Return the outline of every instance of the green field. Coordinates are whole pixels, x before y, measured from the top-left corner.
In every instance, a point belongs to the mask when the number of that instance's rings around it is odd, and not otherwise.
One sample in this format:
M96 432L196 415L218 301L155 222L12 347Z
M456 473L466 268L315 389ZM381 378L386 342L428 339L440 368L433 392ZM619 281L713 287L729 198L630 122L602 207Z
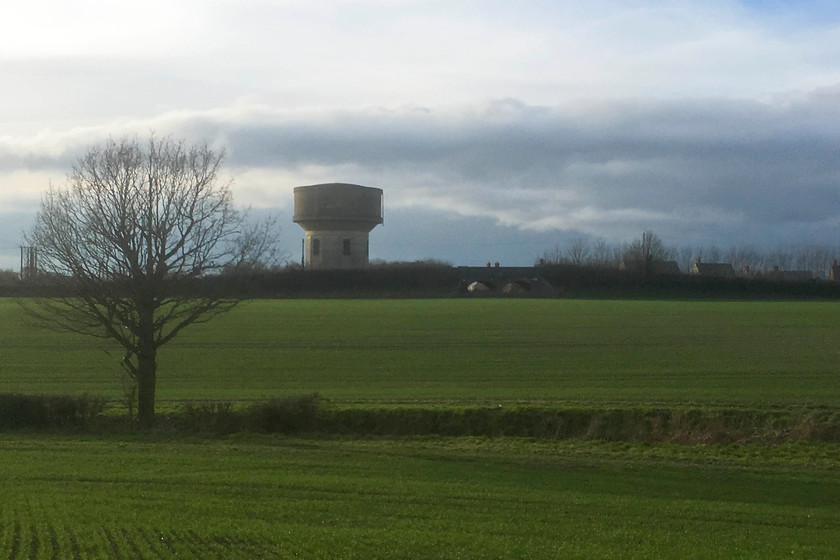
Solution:
M81 439L0 437L0 462L5 470L0 486L0 553L5 558L496 558L755 558L831 558L840 547L840 485L836 468L840 462L837 448L792 444L776 447L646 447L621 444L468 439L355 440L299 440L245 437L218 441Z
M159 399L245 399L313 393L339 401L482 401L490 399L606 402L668 402L766 404L840 404L840 302L715 302L453 299L449 300L291 300L251 301L207 324L194 326L161 350L158 389ZM14 301L0 301L0 392L17 392L118 394L118 349L100 340L31 328Z
M0 558L704 558L828 558L840 551L840 445L799 442L776 445L681 445L453 437L373 438L289 437L242 434L218 438L168 433L108 435L0 433ZM164 407L183 399L250 399L317 392L338 405L455 406L513 401L565 406L746 406L758 408L833 407L840 406L840 304L832 302L706 302L453 299L449 300L253 301L205 325L188 330L160 353L159 398ZM118 351L102 341L30 327L13 300L0 301L0 392L121 394L116 378Z

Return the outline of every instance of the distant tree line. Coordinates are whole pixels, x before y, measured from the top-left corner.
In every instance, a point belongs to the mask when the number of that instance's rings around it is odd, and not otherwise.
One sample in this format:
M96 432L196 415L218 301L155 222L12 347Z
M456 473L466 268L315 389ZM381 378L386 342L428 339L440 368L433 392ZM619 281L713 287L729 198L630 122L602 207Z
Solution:
M820 245L797 247L780 247L768 249L751 246L736 246L725 249L712 245L674 247L666 246L655 233L646 230L640 238L629 243L610 244L602 238L591 239L581 236L574 238L564 245L559 244L543 253L538 262L551 265L557 264L607 268L624 268L641 272L650 272L653 262L674 261L682 273L688 273L698 257L704 262L729 263L738 274L746 270L754 274L777 269L783 271L808 271L817 279L827 279L832 262L840 257L840 247Z
M0 272L0 287L5 286L10 286L15 285L19 282L20 278L18 273L13 271L9 269L2 269Z
M493 274L495 270L482 267L455 267L447 263L426 261L416 262L377 263L365 268L348 270L307 270L298 266L234 267L217 274L197 279L180 287L184 296L199 296L206 294L247 299L254 298L409 298L470 297L467 287L475 278L476 269ZM688 274L638 274L612 266L588 266L547 263L543 266L521 273L531 279L535 274L554 288L555 296L572 297L623 298L628 297L771 299L780 298L807 299L840 299L840 283L807 281L780 282L763 277L722 278ZM61 297L63 283L45 274L23 282L12 274L8 284L0 284L0 297ZM488 295L504 297L551 297L544 292L505 294L501 289Z

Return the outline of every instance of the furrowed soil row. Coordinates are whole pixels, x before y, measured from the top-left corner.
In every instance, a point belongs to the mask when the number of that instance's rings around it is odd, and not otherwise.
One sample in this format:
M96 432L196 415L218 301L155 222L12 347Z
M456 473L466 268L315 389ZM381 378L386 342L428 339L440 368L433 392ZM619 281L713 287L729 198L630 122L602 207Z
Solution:
M58 560L60 547L57 534L52 524L50 522L47 526L49 536L49 540L50 560Z
M12 525L11 535L8 558L10 560L15 560L18 558L18 554L20 550L20 540L21 528L19 523L16 519Z
M20 545L21 549L17 556L22 559L37 560L40 547L40 540L32 511L31 504L26 503L21 509L19 514L20 524Z
M169 553L163 552L157 544L153 542L142 528L130 528L110 526L103 528L103 532L106 537L114 558L119 558L145 560L164 559L179 555L177 551Z
M30 524L30 532L31 530L28 554L29 560L37 560L40 547L40 540L37 533L36 527Z
M223 549L228 556L235 553L244 558L258 558L277 557L277 553L273 550L273 544L269 541L262 541L255 539L237 537L221 536L212 538L214 543Z
M281 558L277 551L277 544L269 538L249 538L227 535L203 536L193 530L174 533L166 533L148 528L131 529L102 525L81 541L67 525L53 525L48 519L50 512L40 512L46 517L36 525L33 515L18 509L18 516L2 534L1 544L6 550L2 557L11 560L24 560L102 558L118 560L167 560L174 557L216 558L221 559Z
M122 556L118 546L110 531L106 527L101 527L102 531L108 543L111 557L116 560L122 560Z
M241 536L224 532L203 534L197 530L187 529L174 532L166 532L148 527L131 527L118 525L89 525L87 530L70 526L66 520L73 517L73 512L41 503L18 503L8 505L0 510L0 558L7 560L75 560L103 558L118 560L165 560L176 557L216 558L223 559L279 558L277 543L268 537Z
M184 543L189 544L192 550L196 551L196 546L200 550L207 554L211 553L211 549L201 536L191 530L182 535L181 537ZM221 553L213 549L212 552L216 558L221 558Z
M5 526L11 527L10 538L3 538L3 552L9 560L36 560L55 557L56 553L53 549L49 535L51 528L46 518L37 519L30 505L18 504L18 507L10 507L5 513Z
M157 531L153 531L146 529L139 529L139 536L145 544L150 553L149 557L150 559L165 560L174 554L174 550L166 544L163 539L163 535Z
M126 544L133 554L133 558L150 558L149 554L144 554L136 544L134 539L130 533L124 527L121 531L122 536Z
M42 560L60 558L57 550L58 544L58 538L53 526L54 515L38 501L29 504L26 513L31 529L30 542L28 556L29 560Z
M154 539L162 545L168 555L173 555L178 554L174 546L175 536L169 533L165 533L155 528L152 532L152 538ZM167 557L167 554L163 554L163 558Z
M75 534L70 528L71 527L65 525L64 528L69 546L70 551L72 555L73 560L81 560L81 553L79 545L77 538Z
M40 521L41 525L40 529L43 552L40 557L41 559L60 560L74 558L66 530L62 531L62 527L55 525L55 517L42 512Z
M176 542L181 542L187 549L198 557L209 558L211 553L216 558L222 559L223 557L218 551L214 550L199 536L193 531L187 531L176 536Z

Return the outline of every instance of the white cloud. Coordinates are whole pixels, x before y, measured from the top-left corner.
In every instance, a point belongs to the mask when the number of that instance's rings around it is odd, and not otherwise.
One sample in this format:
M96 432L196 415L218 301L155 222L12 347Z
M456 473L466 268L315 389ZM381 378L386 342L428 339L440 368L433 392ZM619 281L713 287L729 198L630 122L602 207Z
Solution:
M2 212L27 212L34 215L34 209L40 201L43 194L51 181L60 183L63 175L56 175L51 172L18 170L6 173L0 173L0 208Z
M4 16L0 21L0 58L18 57L35 58L56 56L61 57L89 56L105 58L159 56L176 49L181 52L190 51L204 21L202 2L168 2L164 0L147 0L141 3L103 0L80 0L69 2L54 0L29 0L4 7Z
M838 132L840 128L840 10L805 3L711 2L624 0L504 2L498 0L451 2L330 0L326 2L244 0L126 3L95 0L69 3L37 0L12 7L0 24L0 122L0 210L26 207L49 179L61 183L74 158L89 145L126 134L146 135L150 130L227 147L239 203L289 210L293 186L338 180L384 187L387 207L407 212L444 211L470 217L469 224L498 223L535 230L576 230L604 236L635 236L643 228L690 239L769 238L781 231L792 238L837 237Z
M0 26L0 61L6 86L0 95L0 116L38 124L76 118L104 121L118 117L147 117L166 109L208 109L247 96L280 107L326 106L355 108L366 105L394 106L403 104L442 105L511 97L538 105L555 105L579 99L672 96L763 97L780 91L811 90L840 82L840 26L835 23L787 28L775 23L780 15L764 16L723 0L708 2L535 2L525 5L497 2L213 2L124 2L35 0L10 7Z

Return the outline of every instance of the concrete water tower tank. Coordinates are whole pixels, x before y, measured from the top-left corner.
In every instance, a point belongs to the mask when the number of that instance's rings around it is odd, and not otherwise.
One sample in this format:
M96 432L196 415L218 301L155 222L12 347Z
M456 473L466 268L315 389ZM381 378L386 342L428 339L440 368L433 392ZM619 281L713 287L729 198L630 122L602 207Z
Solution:
M294 214L293 221L305 230L304 253L305 268L318 269L343 269L364 267L369 261L369 232L376 226L383 223L382 189L342 183L328 183L294 188Z

